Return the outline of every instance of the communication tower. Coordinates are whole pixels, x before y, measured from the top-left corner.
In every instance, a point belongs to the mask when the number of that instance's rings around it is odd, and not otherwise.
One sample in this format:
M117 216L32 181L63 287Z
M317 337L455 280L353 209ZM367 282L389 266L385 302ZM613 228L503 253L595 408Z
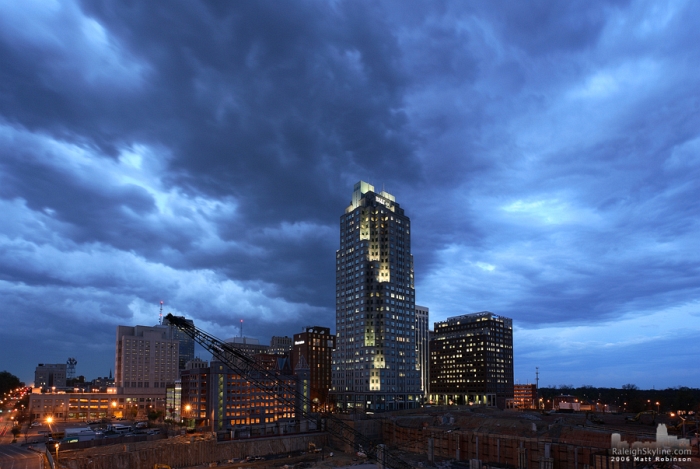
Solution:
M70 380L71 379L75 379L75 366L77 365L77 361L74 357L69 357L66 363L67 364L66 373L66 379Z

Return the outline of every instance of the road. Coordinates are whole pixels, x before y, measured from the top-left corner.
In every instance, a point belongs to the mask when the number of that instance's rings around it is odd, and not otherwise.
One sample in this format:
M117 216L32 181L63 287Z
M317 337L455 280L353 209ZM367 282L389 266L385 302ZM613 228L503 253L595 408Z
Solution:
M0 447L0 469L43 469L43 462L41 454L16 444L2 444Z

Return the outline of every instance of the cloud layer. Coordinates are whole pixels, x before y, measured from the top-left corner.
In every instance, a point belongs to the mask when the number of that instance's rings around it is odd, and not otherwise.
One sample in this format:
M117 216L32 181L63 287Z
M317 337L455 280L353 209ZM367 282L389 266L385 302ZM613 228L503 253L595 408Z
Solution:
M486 309L513 318L516 325L516 380L532 381L538 365L545 384L700 386L691 357L697 356L700 279L700 77L700 35L692 20L700 14L696 2L536 2L530 4L362 2L152 2L137 4L107 1L27 2L0 6L0 262L0 352L11 359L4 367L30 382L35 364L78 358L78 372L89 377L107 374L113 366L115 325L155 324L160 303L222 337L235 336L239 319L245 319L246 334L268 341L271 335L292 335L308 324L334 325L334 253L338 246L338 219L349 202L353 182L363 179L394 194L413 221L412 248L415 255L417 303L431 307L431 321Z

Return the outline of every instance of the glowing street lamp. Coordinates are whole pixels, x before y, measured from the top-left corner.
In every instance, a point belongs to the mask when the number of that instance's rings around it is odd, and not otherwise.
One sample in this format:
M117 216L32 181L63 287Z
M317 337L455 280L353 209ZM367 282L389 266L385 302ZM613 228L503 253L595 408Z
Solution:
M187 425L188 429L190 424L189 422L190 418L190 414L192 407L190 404L186 404L184 408L185 412L186 427Z

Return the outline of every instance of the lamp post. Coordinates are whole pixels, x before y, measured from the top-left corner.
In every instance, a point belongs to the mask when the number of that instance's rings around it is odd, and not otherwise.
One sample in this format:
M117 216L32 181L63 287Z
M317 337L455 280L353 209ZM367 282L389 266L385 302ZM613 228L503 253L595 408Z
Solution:
M655 404L657 405L657 414L660 413L660 402L657 401Z
M46 419L46 422L49 428L49 434L51 439L53 439L53 434L54 434L52 426L52 424L54 420L52 416L48 416Z
M189 428L190 413L191 409L191 405L190 404L186 404L185 407L186 423L186 427Z
M56 459L55 463L55 467L58 468L59 452L59 448L60 444L59 443L55 443Z

